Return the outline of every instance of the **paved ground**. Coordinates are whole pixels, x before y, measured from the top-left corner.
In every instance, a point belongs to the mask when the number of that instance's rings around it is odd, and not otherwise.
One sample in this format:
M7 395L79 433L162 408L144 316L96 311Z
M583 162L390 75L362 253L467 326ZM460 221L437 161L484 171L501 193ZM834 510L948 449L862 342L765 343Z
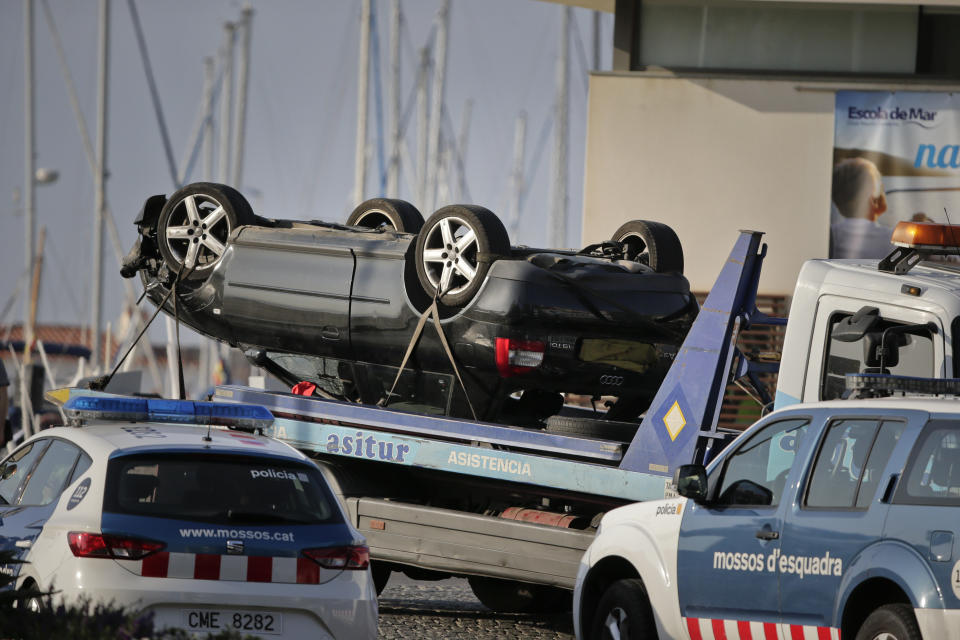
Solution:
M516 638L536 640L573 639L571 615L498 614L489 610L476 600L466 580L452 579L434 582L415 582L395 572L379 600L380 616L379 637L387 640L402 639L447 640L486 640Z

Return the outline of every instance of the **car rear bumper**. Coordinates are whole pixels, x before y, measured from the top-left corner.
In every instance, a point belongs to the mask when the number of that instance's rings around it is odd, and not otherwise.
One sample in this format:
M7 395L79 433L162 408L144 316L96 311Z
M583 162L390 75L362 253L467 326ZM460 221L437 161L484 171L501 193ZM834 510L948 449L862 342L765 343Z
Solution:
M923 638L942 640L960 640L960 609L922 609L918 608L914 610Z
M273 611L283 615L282 634L263 635L268 638L375 638L377 634L377 601L369 571L346 571L324 584L315 585L173 578L158 578L137 576L108 559L74 559L63 564L51 585L65 602L91 601L109 603L137 612L153 612L156 627L187 628L186 612L193 610L241 610L252 613Z

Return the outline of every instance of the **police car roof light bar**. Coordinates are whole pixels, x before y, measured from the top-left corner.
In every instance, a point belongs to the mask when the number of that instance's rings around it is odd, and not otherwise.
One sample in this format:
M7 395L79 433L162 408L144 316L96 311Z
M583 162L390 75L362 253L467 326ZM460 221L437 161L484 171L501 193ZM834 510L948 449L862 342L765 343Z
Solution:
M93 420L172 423L223 426L231 429L253 432L266 429L272 425L273 417L269 410L261 405L220 403L144 398L87 396L72 397L64 404L63 409L70 423L76 427Z

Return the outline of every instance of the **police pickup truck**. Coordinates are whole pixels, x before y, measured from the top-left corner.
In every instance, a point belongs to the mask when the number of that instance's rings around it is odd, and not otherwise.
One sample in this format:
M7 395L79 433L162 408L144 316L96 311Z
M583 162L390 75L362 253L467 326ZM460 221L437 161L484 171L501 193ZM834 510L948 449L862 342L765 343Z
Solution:
M960 404L956 399L891 397L801 404L770 414L734 440L708 467L687 464L676 471L678 498L637 503L608 512L581 562L575 590L574 618L578 639L756 639L957 640L960 636L960 483ZM925 381L868 373L865 384L925 389ZM946 380L934 380L932 391L943 392ZM952 391L960 391L960 380L953 380Z

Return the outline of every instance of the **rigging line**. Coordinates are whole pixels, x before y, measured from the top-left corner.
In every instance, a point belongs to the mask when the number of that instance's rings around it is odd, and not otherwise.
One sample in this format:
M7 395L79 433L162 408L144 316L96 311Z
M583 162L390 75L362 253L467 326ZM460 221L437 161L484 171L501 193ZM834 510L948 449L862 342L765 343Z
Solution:
M92 172L96 174L96 165L94 149L79 102L77 91L70 72L62 42L47 0L41 0L41 4L47 25L51 35L65 82L67 86L68 96L77 120L82 143L86 151Z
M371 5L371 56L373 64L375 118L377 130L377 154L379 174L379 196L386 193L387 174L384 144L384 128L381 71L380 66L379 27L377 19L376 5L374 1Z
M464 159L459 146L459 142L453 129L452 118L450 115L449 110L444 107L442 109L445 143L452 152L454 163L461 179L462 187L462 196L464 200L468 202L473 200L470 196L465 173Z
M24 268L17 280L16 286L4 305L2 312L0 312L0 327L5 323L8 314L17 300L27 278L31 271L31 269ZM12 329L12 324L10 326Z
M329 141L335 138L348 93L345 89L348 74L339 73L334 75L333 87L323 95L335 96L330 103L324 102L322 98L318 106L323 108L322 117L318 119L317 143L312 145L313 153L309 158L309 164L305 164L307 171L307 177L301 180L302 186L299 199L301 213L312 209L317 198L317 190L323 185L319 177L326 164L335 156L328 151ZM340 29L341 39L335 50L341 53L331 69L347 69L347 59L350 54L349 40L353 35L352 26L359 18L359 11L347 12L344 27ZM277 94L264 91L259 92L254 91L254 95L266 102L267 96ZM253 82L262 87L259 77L254 77ZM333 105L332 109L328 107L329 103Z
M178 185L185 184L188 178L192 176L195 165L203 145L203 130L206 124L213 120L213 113L215 112L222 89L224 70L221 66L211 89L209 110L205 115L203 112L204 104L201 98L198 117L190 137L193 141L192 145L188 145L189 153L181 164L183 168L177 182Z
M553 123L553 115L551 114L543 123L535 150L532 158L530 170L526 174L518 210L522 211L535 179L540 163Z
M584 96L588 95L589 69L585 49L580 32L579 23L574 15L571 21L570 29L573 33L573 38L576 50L578 54L577 58L580 64L581 72L580 76L583 84Z
M46 240L50 245L49 250L45 252L47 256L52 256L54 262L64 282L69 282L71 279L71 275L60 257L61 252L57 250L54 234L48 234ZM74 311L78 317L82 317L85 312L75 296L75 288L67 286L66 289L68 298Z
M168 131L163 114L159 96L139 17L134 0L128 0L128 5L147 81L163 144L171 179L176 187L180 186L178 179L174 157Z

